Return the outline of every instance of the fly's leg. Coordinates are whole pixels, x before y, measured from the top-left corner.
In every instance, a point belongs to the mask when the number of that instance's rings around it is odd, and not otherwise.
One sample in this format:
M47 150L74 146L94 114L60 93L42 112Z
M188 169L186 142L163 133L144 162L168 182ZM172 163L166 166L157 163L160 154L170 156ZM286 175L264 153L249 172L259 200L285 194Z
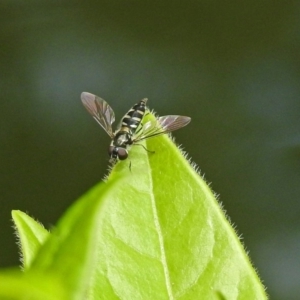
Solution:
M136 145L143 147L144 149L145 150L149 153L153 153L154 155L155 151L150 150L146 148L146 147L141 144L133 144Z

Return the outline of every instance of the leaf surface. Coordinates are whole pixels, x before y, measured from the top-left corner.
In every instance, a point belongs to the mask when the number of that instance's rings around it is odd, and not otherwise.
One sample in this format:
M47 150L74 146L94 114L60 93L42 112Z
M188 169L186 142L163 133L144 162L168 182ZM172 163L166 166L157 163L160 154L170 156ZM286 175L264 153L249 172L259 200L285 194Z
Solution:
M80 300L85 298L97 263L98 226L98 222L101 217L101 201L105 195L105 191L110 189L110 184L101 184L93 188L75 203L70 208L61 219L57 225L52 231L50 236L40 249L32 263L31 267L27 273L36 272L51 276L63 284L67 292L65 299Z
M145 151L142 147L134 146L130 149L131 171L127 160L117 164L108 179L112 186L103 203L100 221L98 255L99 262L92 286L92 295L90 299L156 299L220 299L220 295L225 299L266 299L264 289L243 248L236 234L226 218L213 193L205 182L191 166L167 135L146 140L143 145L150 150L155 150L155 155Z
M18 210L12 211L12 216L20 243L20 247L22 256L22 260L24 269L27 269L30 265L40 247L48 237L49 233L40 223L36 221L25 213Z
M191 166L168 136L160 136L141 142L143 146L155 153L148 152L139 146L133 146L129 153L129 159L118 163L113 169L106 182L97 185L74 204L62 218L47 240L43 243L34 258L26 275L43 274L63 284L65 293L63 299L88 299L92 300L101 299L183 299L267 299L264 289L243 248L236 234L226 218L213 193L205 182Z
M56 280L55 278L51 278L45 274L33 273L30 274L21 272L20 270L10 269L5 270L1 270L0 275L0 300L18 300L22 299L39 300L63 300L67 299L65 291L61 283Z

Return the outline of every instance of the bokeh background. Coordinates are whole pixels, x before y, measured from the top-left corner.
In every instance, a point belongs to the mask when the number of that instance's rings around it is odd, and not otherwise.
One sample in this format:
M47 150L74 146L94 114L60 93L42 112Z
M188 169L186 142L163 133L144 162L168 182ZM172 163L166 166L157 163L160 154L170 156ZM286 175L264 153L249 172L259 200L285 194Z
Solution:
M10 213L12 209L20 209L41 221L47 228L51 228L68 207L78 197L103 178L106 173L109 138L87 113L80 101L80 92L87 91L99 95L109 102L119 118L142 97L149 97L149 106L161 114L181 114L193 117L191 124L175 134L177 140L200 167L207 180L218 194L228 214L242 236L251 258L265 284L272 299L299 299L300 289L300 73L300 1L294 1L94 1L1 0L0 5L0 230L1 237L0 268L19 264Z

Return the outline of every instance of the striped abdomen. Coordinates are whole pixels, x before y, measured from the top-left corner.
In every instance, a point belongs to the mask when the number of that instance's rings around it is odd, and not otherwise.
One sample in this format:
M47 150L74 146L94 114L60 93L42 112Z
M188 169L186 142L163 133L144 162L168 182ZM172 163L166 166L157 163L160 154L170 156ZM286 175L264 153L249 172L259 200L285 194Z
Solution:
M148 99L144 98L146 99L143 99L132 107L123 118L122 121L120 132L128 132L128 130L131 134L135 133L136 130L140 124L143 117L145 113L146 107L146 103Z

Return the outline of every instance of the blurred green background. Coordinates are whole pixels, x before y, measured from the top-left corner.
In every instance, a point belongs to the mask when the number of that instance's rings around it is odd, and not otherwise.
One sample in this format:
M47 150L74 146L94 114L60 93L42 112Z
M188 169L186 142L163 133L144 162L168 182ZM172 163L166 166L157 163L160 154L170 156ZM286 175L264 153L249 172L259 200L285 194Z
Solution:
M1 237L0 266L4 267L18 264L18 253L10 215L11 209L20 209L41 221L47 228L51 228L74 200L103 178L108 164L107 149L110 139L87 113L80 101L80 92L87 91L98 95L109 101L119 119L134 103L144 97L149 97L149 106L161 114L179 114L191 116L192 121L189 126L175 133L176 138L198 165L220 198L243 240L253 262L264 282L272 299L300 299L300 184L300 1L80 1L2 0L0 4L0 190L0 229Z

